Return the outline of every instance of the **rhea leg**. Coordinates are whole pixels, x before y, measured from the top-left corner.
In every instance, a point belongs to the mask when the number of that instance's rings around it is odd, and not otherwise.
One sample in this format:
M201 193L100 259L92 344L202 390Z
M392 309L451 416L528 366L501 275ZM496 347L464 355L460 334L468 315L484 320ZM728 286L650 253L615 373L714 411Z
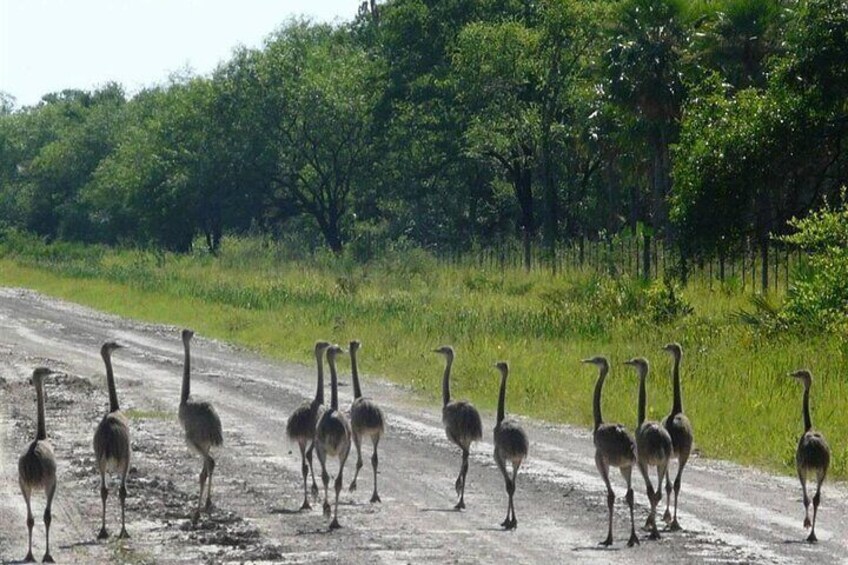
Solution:
M669 524L672 520L672 516L670 510L671 498L672 490L672 486L670 478L670 471L667 470L665 483L666 487L666 507L665 512L663 516L663 521ZM658 489L661 491L662 485L658 485ZM680 467L679 463L680 459L678 459L678 470Z
M509 509L511 510L512 516L510 524L510 529L515 529L517 526L517 520L515 515L514 502L514 495L517 483L517 473L521 463L520 461L518 462L513 462L513 468L511 484L511 489L509 493Z
M304 441L299 441L298 443L301 454L302 462L303 491L304 495L305 496L300 510L307 510L312 509L308 499L308 494L307 479L309 471L309 467L307 463L306 454L306 446Z
M609 479L609 467L600 453L596 452L595 457L596 466L605 484L607 491L608 521L608 534L606 539L598 545L610 546L613 542L612 530L613 518L613 506L615 498Z
M206 462L208 474L208 479L206 495L205 511L208 513L212 508L213 505L212 500L212 480L213 474L216 464L216 460L207 454L206 458Z
M634 506L634 493L632 487L632 467L621 467L620 471L625 480L627 485L626 500L629 508L631 520L631 534L627 546L631 547L640 543L635 531Z
M465 484L469 463L469 450L463 446L461 471L457 481L457 485L460 491L460 498L458 502L455 506L457 510L465 508L464 497Z
M510 529L511 519L511 481L506 468L505 463L497 447L494 452L494 459L505 480L505 487L509 498L507 511L505 520L500 525L506 529Z
M803 503L805 510L804 528L808 528L812 525L809 517L809 506L810 502L807 491L806 484L806 475L805 471L798 467L797 471L799 479L801 483L803 495Z
M313 450L315 446L314 441L310 443L310 444L306 452L306 456L307 458L312 480L312 485L311 489L312 495L317 497L319 493L319 489L315 477L313 463Z
M21 482L20 487L26 503L27 511L27 520L26 522L28 530L28 552L23 562L34 562L35 560L32 553L32 533L34 525L34 518L31 509L31 489L27 487Z
M373 503L380 503L381 501L378 491L377 485L378 465L378 446L380 439L380 435L375 433L372 437L373 451L371 459L373 470L373 493L370 502Z
M130 537L125 528L125 509L127 493L126 486L126 482L129 469L128 463L123 470L119 492L119 496L121 504L121 531L118 537L120 539L128 538Z
M649 489L649 497L651 506L651 510L649 515L649 519L650 524L646 524L646 526L650 525L651 533L650 532L649 539L656 540L660 539L660 534L656 523L657 507L662 497L662 485L663 479L667 474L667 462L663 464L657 465L657 474L658 488L652 493L652 488Z
M199 519L203 503L203 495L204 493L206 480L208 475L207 465L207 461L204 457L204 462L202 470L199 477L199 483L200 487L199 494L198 505L196 510L193 515L192 522L196 524Z
M361 448L361 436L355 432L352 434L357 453L357 459L354 476L350 484L349 489L351 491L355 491L357 487L357 480L359 472L363 465L362 459Z
M816 542L817 538L815 534L815 528L818 508L820 503L820 491L822 483L824 479L824 473L820 472L817 475L817 485L816 492L813 498L813 511L812 528L807 540L809 542Z
M328 500L328 490L329 476L326 470L326 455L320 445L317 447L317 453L320 465L321 465L321 476L324 488L324 495L323 512L325 517L330 517L330 506Z
M654 490L648 472L648 466L639 461L638 467L646 486L647 494L649 500L653 511L654 506ZM651 512L648 517L644 526L643 529L652 531L656 528L652 526L653 516L653 512Z
M338 511L339 497L343 484L343 472L347 457L348 457L350 448L348 445L344 452L340 455L339 462L339 469L338 474L335 480L335 499L333 513L333 520L329 527L331 530L341 528L341 527L338 521Z
M100 492L102 504L102 514L101 529L98 535L98 539L107 539L109 536L106 526L106 507L108 495L108 490L106 486L105 474L105 470L101 468L100 470L101 482Z
M45 535L46 544L45 551L42 561L44 563L53 563L54 561L50 553L50 527L52 520L52 503L56 488L55 478L53 482L47 489L47 500L44 513Z
M688 451L684 453L680 453L678 471L674 483L674 512L673 519L668 528L672 531L677 531L681 529L677 519L678 498L681 485L682 474L690 453Z

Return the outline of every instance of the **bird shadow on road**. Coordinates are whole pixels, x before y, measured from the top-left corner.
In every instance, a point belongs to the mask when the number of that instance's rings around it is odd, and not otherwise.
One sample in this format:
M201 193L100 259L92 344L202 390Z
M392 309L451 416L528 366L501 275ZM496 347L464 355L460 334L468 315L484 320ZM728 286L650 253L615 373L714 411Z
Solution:
M617 552L622 549L619 547L606 546L598 544L597 545L585 546L577 546L572 548L573 551L587 551L610 552Z
M308 512L308 510L304 510L299 508L295 509L287 508L271 508L269 511L270 514L276 514L291 515L304 514Z
M435 512L454 513L458 513L462 511L452 507L448 508L442 507L437 508L433 507L424 508L420 509L420 512Z
M80 547L95 546L99 545L100 542L97 540L85 540L87 541L82 541L63 545L59 545L59 548L64 550L73 549Z

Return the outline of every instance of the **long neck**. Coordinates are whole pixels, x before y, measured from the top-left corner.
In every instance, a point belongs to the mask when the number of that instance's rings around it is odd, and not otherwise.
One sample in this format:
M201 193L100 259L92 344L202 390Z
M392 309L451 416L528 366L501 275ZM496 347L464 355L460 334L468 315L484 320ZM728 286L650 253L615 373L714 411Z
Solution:
M107 352L103 357L106 368L107 383L110 403L110 413L119 410L119 406L114 379L114 374L110 356Z
M809 387L805 387L803 397L803 408L804 428L805 432L806 432L812 429L812 425L809 407L809 398L810 392Z
M36 385L37 403L37 433L36 440L43 440L47 438L45 418L45 407L43 387L43 382L39 381Z
M601 394L604 382L608 372L608 367L602 367L600 370L598 379L595 386L593 401L594 428L595 432L603 422L601 408Z
M351 367L352 377L354 393L354 398L360 398L362 395L358 373L358 370L356 356L356 352L354 348L350 348Z
M337 375L335 363L335 360L332 356L328 357L328 362L330 371L331 383L331 410L338 410L338 390Z
M645 420L646 404L646 372L640 369L640 381L638 399L638 426L641 426Z
M443 406L447 406L450 401L451 397L450 388L450 376L451 368L453 360L451 357L448 357L446 363L443 379Z
M500 424L503 420L505 416L505 398L506 390L507 372L503 370L502 374L498 401L497 418L497 424Z
M318 374L317 379L317 388L314 402L318 404L324 404L324 375L323 352L316 352L317 370Z
M190 393L190 345L188 341L184 341L184 369L181 393L181 404L185 404L188 400Z
M680 381L680 363L681 359L679 355L674 357L673 372L673 400L672 415L676 415L683 412L682 403L682 399Z

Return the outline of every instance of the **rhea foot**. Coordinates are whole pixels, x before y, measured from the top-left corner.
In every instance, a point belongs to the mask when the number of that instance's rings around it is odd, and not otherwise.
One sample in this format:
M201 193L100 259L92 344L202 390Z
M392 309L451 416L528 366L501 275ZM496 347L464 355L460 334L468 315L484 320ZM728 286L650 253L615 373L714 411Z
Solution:
M816 536L814 532L811 532L809 536L806 539L807 542L811 543L815 543L818 541Z
M45 554L42 560L43 563L55 563L54 559L52 557L49 553L45 553Z
M342 527L341 526L338 521L335 517L331 523L330 522L329 529L332 530L339 529Z
M659 532L655 527L650 533L648 537L648 539L653 540L657 540L661 539L661 537Z
M311 505L308 500L308 499L305 498L300 508L300 511L311 510Z
M33 555L31 551L30 551L23 560L23 562L32 563L30 562L35 562L34 556Z
M804 527L805 529L809 529L811 526L811 522L809 518L810 517L805 517L804 523Z
M638 537L635 532L632 532L627 544L628 547L632 547L635 545L640 545L640 541L639 541Z
M454 507L455 510L461 510L466 508L464 501L461 499Z
M357 482L358 481L354 480L350 483L349 490L351 492L356 491L357 487Z
M128 539L131 537L130 536L124 527L122 529L119 535L118 534L118 539Z
M381 499L379 495L375 492L372 496L370 500L371 503L381 503Z
M607 546L611 546L613 543L613 539L611 534L609 534L606 539L599 543L599 545L609 547Z
M102 527L97 537L97 539L102 540L107 539L109 538L109 534L105 527Z
M669 525L668 530L674 532L682 530L682 527L681 527L676 519L674 519Z

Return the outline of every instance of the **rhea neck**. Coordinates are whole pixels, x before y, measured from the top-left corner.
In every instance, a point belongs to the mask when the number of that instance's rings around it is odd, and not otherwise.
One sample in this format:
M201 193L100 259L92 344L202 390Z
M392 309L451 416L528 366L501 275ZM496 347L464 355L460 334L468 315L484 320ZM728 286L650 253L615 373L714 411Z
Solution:
M36 440L46 440L47 436L46 432L45 413L45 406L43 386L43 381L39 379L35 383L37 399L37 433Z
M637 415L638 422L637 426L641 427L645 420L646 416L645 414L646 410L646 384L647 370L643 367L637 367L640 381L638 397L638 417Z
M190 394L190 342L187 338L183 340L184 346L184 366L183 379L181 393L181 404L186 404Z
M446 364L443 377L442 389L443 395L443 406L447 406L451 402L450 380L450 376L453 359L453 355L446 355Z
M678 353L674 353L673 372L673 404L671 414L672 417L683 412L682 403L682 398L680 382L680 369L681 355Z
M810 411L809 406L810 384L806 382L804 384L803 403L803 407L802 409L804 421L804 431L807 432L812 429L812 425Z
M609 366L605 364L600 366L599 371L599 376L595 386L593 401L594 431L597 431L600 426L603 422L601 408L601 394L604 382L609 370Z
M505 403L506 385L508 374L508 369L504 368L501 371L501 380L498 400L497 419L497 425L500 425L505 416Z
M111 353L108 351L103 351L102 354L106 369L107 384L110 403L110 412L114 412L119 410L119 405L117 396L113 370L111 359Z
M335 354L333 353L327 356L330 371L331 385L331 410L338 410L338 388L337 375L335 363Z
M357 363L356 356L356 349L352 347L350 351L351 369L352 375L354 398L357 399L362 397L362 393L359 380Z
M324 405L324 370L323 357L324 349L316 349L315 353L317 365L317 386L314 403L318 405Z

